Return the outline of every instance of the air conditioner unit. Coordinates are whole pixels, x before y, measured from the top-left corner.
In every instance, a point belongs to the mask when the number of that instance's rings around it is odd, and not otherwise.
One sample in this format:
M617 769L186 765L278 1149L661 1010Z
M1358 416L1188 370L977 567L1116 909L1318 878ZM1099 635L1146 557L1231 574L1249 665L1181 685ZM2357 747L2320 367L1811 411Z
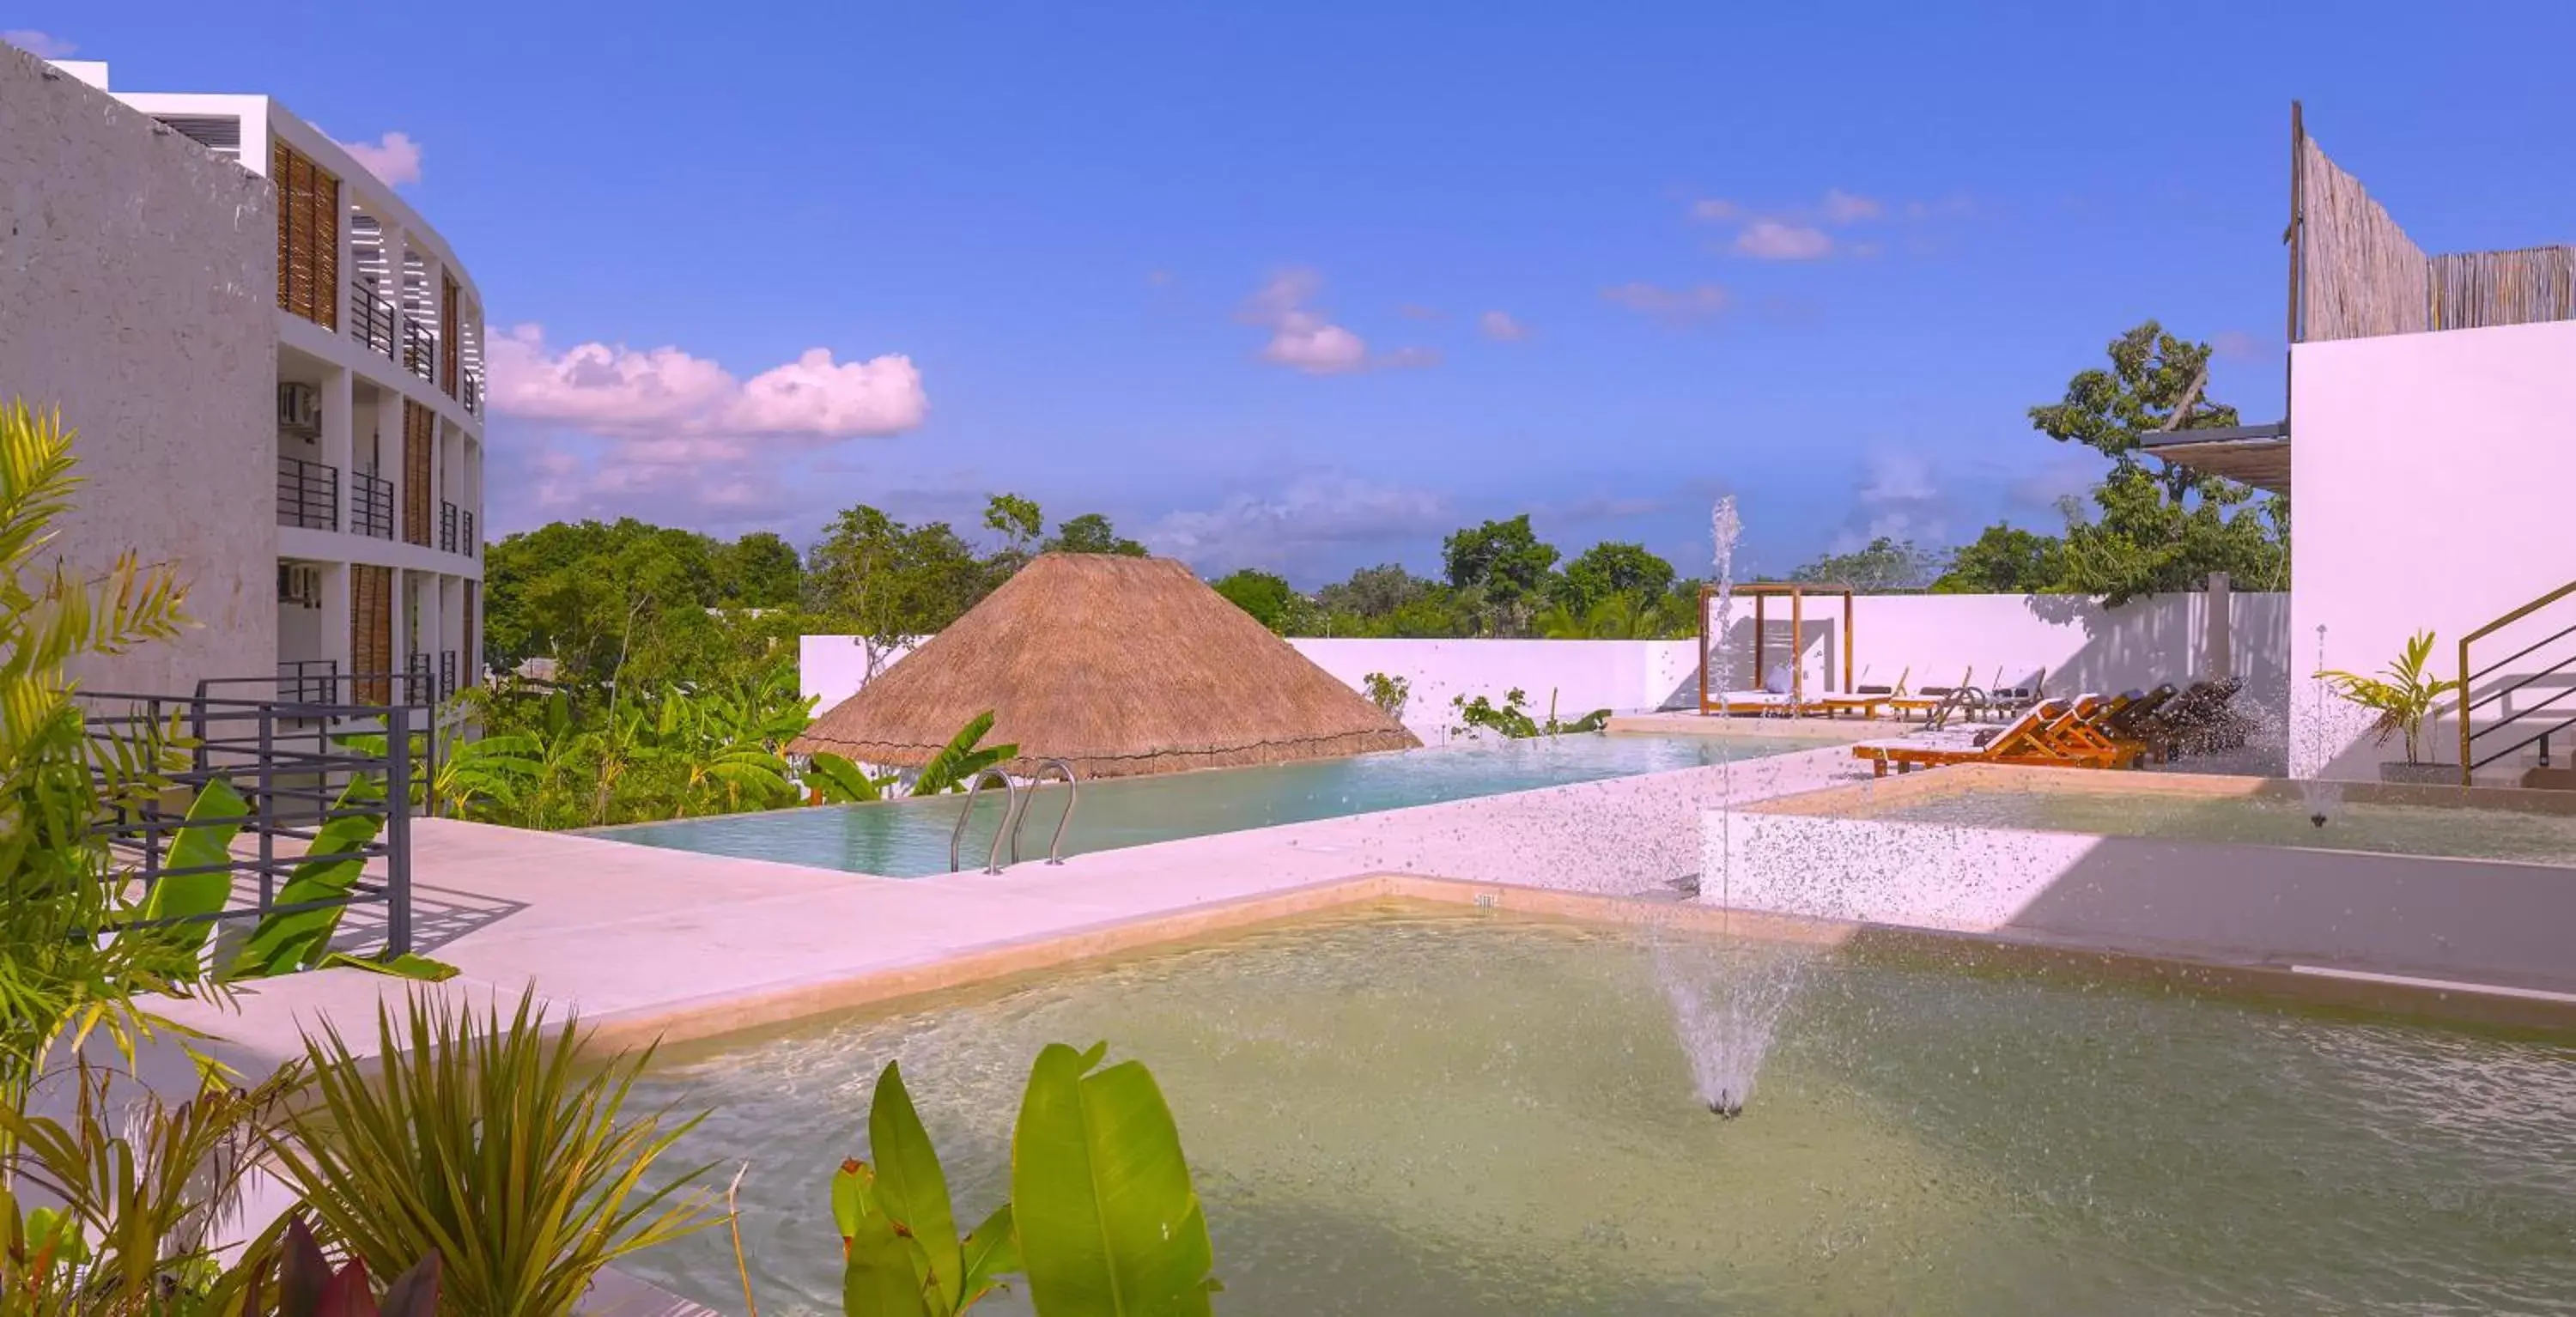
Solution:
M321 569L315 565L283 562L278 565L278 602L314 609L320 608L322 601Z
M279 387L279 423L282 427L301 430L316 430L320 423L318 390L312 385L297 383L282 383Z

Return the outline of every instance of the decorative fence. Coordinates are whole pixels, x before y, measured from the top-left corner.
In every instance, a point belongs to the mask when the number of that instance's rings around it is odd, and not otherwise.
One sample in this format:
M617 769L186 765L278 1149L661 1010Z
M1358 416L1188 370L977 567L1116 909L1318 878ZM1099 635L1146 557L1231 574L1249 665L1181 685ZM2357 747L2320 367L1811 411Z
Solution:
M2355 178L2338 167L2306 133L2294 106L2291 341L2314 341L2576 319L2576 247L2562 246L2427 256Z
M168 790L96 828L142 888L171 879L216 872L231 875L231 895L222 909L193 919L218 924L336 908L383 906L385 948L396 955L413 950L410 795L426 769L413 755L413 734L429 726L428 709L300 698L351 679L308 675L291 678L245 678L241 683L293 688L285 699L236 699L206 694L207 682L195 698L84 691L81 698L89 734L184 753L185 765L167 774ZM190 823L239 828L223 860L173 864L172 844ZM356 877L326 894L290 901L280 899L295 875L351 861L361 867ZM206 786L221 780L244 802L241 814L188 818L190 806ZM349 784L365 777L381 789L351 794Z

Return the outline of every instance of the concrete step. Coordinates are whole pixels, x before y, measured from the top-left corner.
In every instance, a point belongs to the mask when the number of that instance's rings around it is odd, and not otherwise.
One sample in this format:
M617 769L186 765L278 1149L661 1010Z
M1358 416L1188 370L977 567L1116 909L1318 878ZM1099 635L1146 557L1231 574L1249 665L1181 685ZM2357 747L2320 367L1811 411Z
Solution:
M2526 771L2520 779L2520 785L2526 788L2576 791L2576 766L2559 766L2546 768L2534 767Z

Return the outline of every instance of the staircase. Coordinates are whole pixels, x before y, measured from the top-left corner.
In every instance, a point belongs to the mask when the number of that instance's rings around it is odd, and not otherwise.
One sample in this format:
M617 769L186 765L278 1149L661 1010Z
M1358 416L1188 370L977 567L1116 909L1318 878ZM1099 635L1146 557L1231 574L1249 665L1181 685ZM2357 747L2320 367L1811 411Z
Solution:
M2465 635L2459 645L2460 704L2458 713L2463 784L2576 790L2576 581L2572 581ZM2497 652L2535 635L2510 653Z

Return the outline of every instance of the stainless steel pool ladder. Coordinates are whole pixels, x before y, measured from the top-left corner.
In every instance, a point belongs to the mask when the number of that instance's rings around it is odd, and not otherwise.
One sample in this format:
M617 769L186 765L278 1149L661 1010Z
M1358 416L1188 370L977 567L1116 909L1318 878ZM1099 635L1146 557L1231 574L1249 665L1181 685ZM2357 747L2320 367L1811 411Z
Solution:
M1028 792L998 768L988 767L978 772L970 783L952 836L950 873L960 871L962 842L977 794L988 780L999 779L1007 795L1004 817L994 836L984 873L999 874L1007 867L1002 858L1007 841L1010 865L1020 863L1019 830L1024 821L1029 797L1051 769L1059 775L1067 786L1067 803L1053 833L1047 864L1062 865L1062 843L1078 804L1078 779L1072 764L1058 757L1041 761L1031 778Z
M1007 796L1004 820L994 835L985 872L989 874L1003 872L1001 857L1005 840L1009 838L1020 813L1020 788L1000 768L988 767L979 771L970 782L957 822L952 832L950 873L959 871L963 837L972 814L975 798L988 780L999 780Z

